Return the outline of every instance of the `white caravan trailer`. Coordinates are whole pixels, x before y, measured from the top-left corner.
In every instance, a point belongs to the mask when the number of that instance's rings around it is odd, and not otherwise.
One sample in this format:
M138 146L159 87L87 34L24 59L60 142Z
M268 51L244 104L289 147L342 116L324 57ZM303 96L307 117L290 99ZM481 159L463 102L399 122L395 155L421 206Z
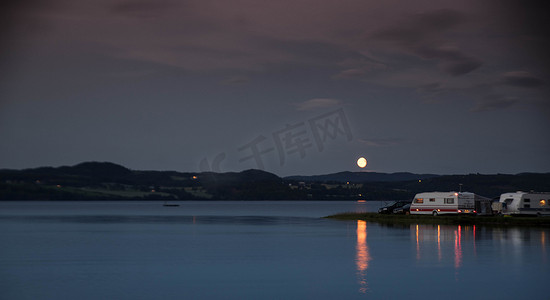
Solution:
M550 215L550 193L537 193L533 192L529 193L519 191L514 193L507 193L501 194L499 201L501 204L501 213L507 215L521 214L530 215Z
M410 214L430 214L435 216L442 214L474 214L481 213L486 214L490 213L491 199L487 198L468 192L426 192L422 193L416 194L412 202L410 209Z

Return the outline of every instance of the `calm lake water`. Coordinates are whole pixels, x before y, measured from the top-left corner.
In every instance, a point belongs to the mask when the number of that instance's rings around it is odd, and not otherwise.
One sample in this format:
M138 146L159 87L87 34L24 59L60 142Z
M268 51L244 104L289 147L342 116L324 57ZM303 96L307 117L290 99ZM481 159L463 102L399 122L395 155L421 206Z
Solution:
M180 207L164 207L158 202L0 202L0 299L304 299L441 299L550 299L550 229L540 229L421 225L390 226L360 221L341 221L322 219L326 215L351 211L376 211L384 202L179 202Z

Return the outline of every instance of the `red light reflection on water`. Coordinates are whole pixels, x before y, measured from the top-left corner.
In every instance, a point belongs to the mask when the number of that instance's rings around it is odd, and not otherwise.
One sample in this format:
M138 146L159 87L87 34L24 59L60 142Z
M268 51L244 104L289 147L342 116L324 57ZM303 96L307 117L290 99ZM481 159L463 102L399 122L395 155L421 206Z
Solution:
M411 250L416 250L416 261L422 264L436 264L448 267L455 271L455 278L457 281L461 279L461 271L467 263L477 258L480 245L480 240L489 239L498 240L502 239L503 242L514 246L519 251L523 242L530 245L537 245L542 253L540 254L542 263L547 264L550 259L550 253L548 243L550 240L550 230L545 229L535 233L532 231L526 233L516 228L494 230L490 228L486 228L474 225L442 225L420 224L412 224L410 227L410 234Z
M446 256L445 249L449 249L445 245L451 245L452 252L447 254L447 255L452 253L452 259L454 267L457 269L461 267L463 263L463 243L466 240L472 240L473 245L474 255L476 254L475 244L476 232L476 227L464 227L460 225L456 227L436 225L438 226L416 224L414 227L414 237L416 244L416 258L419 262L422 259L432 259L429 255L431 246L436 247L437 262L443 262ZM421 252L425 252L426 256Z
M455 232L455 239L454 252L455 268L459 269L462 263L462 247L461 243L462 237L462 232L460 224Z

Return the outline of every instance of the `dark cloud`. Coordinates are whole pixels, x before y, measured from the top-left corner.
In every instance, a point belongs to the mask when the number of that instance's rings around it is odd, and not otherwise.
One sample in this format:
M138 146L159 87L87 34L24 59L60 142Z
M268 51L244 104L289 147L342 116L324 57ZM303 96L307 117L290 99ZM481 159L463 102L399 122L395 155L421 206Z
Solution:
M269 52L282 53L290 60L298 64L310 64L335 65L344 60L349 59L360 59L361 55L352 49L338 44L324 41L308 40L297 40L281 38L270 38L253 36L248 41L251 46L259 50L269 49Z
M354 79L358 80L365 79L369 77L378 72L387 70L387 66L381 63L373 61L369 61L361 58L362 59L347 59L337 65L346 68L337 74L332 77L335 79Z
M424 84L419 86L416 90L417 93L421 94L426 97L432 99L436 97L440 97L449 91L449 89L443 86L444 85L440 82L432 82L434 83Z
M246 76L233 76L231 77L226 78L220 82L223 84L226 85L242 85L246 84L250 82L250 78Z
M378 40L393 41L401 43L409 43L414 44L450 29L464 22L465 17L459 11L447 9L443 9L414 15L407 21L396 26L381 30L372 34L371 38Z
M538 62L543 68L550 69L550 57L548 54L550 51L550 26L548 26L548 12L550 8L550 4L548 1L538 0L522 1L524 0L495 0L492 7L495 14L500 19L500 23L507 34L513 36L513 42L520 44L524 51L531 56L537 57Z
M511 107L515 105L519 102L519 99L513 97L505 96L497 94L491 94L493 95L488 95L479 100L477 104L470 110L473 112L484 112L498 110L507 108Z
M368 72L363 69L357 68L352 68L354 69L350 69L344 70L333 76L333 78L338 79L360 79L364 78L367 74L367 73Z
M390 47L392 51L402 52L428 60L435 60L439 62L439 66L442 71L453 76L463 75L471 72L482 66L482 61L461 51L457 46L448 46L451 44L445 36L447 32L466 22L467 19L465 15L455 10L444 9L416 15L412 17L408 21L387 29L380 30L371 35L369 39L371 41L384 44Z
M338 100L339 99L323 98L314 98L316 99L311 99L303 102L297 103L295 105L298 111L306 111L318 109L325 109L334 107L342 104L342 101Z
M544 81L541 79L528 72L522 71L516 71L512 72L508 72L502 75L503 84L519 87L532 88L539 87L543 85Z
M482 65L481 61L473 57L466 55L454 47L445 47L443 46L439 47L432 45L424 45L412 51L416 53L421 57L427 59L436 59L440 61L440 68L445 72L451 75L456 76L466 74L478 68Z
M23 1L15 1L9 0L4 2L0 11L0 51L6 48L10 51L17 51L15 43L19 42L22 39L31 36L41 35L47 32L51 29L51 24L45 20L44 16L53 12L63 10L63 6L60 1L35 0ZM5 54L9 51L1 51L0 54Z
M114 13L137 17L147 18L150 17L155 16L163 12L176 6L174 2L168 1L147 1L144 0L140 1L126 1L114 4L111 8Z
M482 65L481 61L475 58L469 57L464 57L463 59L454 61L448 61L444 62L441 66L442 70L451 75L456 76L463 75L471 72L477 69Z
M370 147L386 147L399 145L404 143L404 140L400 138L373 138L371 139L357 139L360 143Z

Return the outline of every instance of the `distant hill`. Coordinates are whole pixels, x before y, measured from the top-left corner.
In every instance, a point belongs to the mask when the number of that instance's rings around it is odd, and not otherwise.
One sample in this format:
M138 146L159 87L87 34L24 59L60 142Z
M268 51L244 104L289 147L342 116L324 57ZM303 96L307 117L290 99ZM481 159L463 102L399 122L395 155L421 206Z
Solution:
M213 184L236 184L240 182L260 183L263 182L281 182L281 178L274 174L260 170L250 169L238 173L234 172L222 173L206 172L201 174L202 180L203 182Z
M282 183L281 178L273 174L259 170L248 170L236 173L185 173L173 171L135 171L110 162L85 162L74 166L48 167L20 170L0 170L0 200L220 200L243 199L266 200L276 197L287 198L284 194L289 188Z
M497 197L502 193L520 190L550 191L550 173L493 174L443 175L406 173L346 172L313 176L291 176L283 178L271 173L259 170L223 173L204 172L200 173L168 171L144 171L134 170L109 162L85 162L74 166L48 167L20 170L0 170L0 200L189 200L409 200L417 193L429 191L468 191L492 198Z
M415 180L431 178L440 176L441 175L429 174L415 174L406 172L392 173L364 172L340 172L336 173L323 175L303 176L290 176L283 178L286 180L292 180L308 182L335 182L344 183L348 182L352 183L373 182L391 182Z

